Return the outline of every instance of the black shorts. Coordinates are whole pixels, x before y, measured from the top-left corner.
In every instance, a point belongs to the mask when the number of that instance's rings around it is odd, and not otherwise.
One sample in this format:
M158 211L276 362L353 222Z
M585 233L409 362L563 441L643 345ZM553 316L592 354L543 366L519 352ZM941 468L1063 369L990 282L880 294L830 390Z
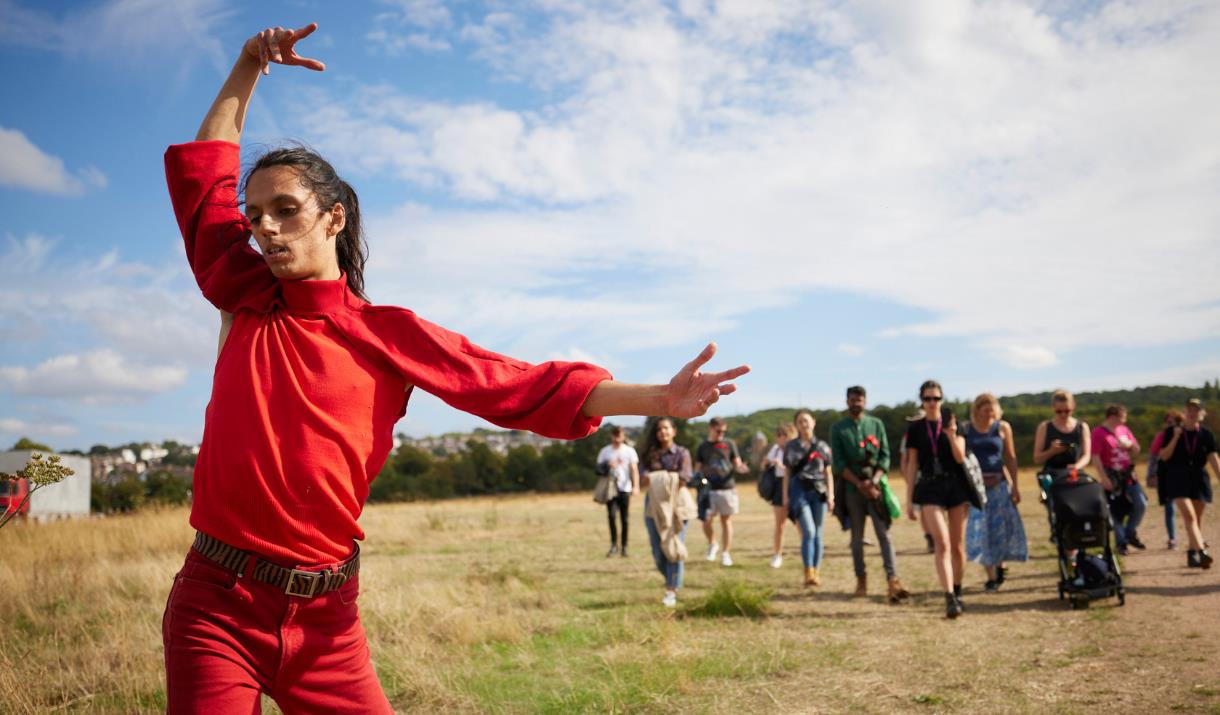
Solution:
M969 497L965 480L962 476L950 474L937 478L920 478L916 483L913 496L913 502L918 505L936 506L946 508L951 508L969 502Z
M1162 464L1158 476L1163 501L1167 502L1177 498L1185 498L1210 503L1213 498L1209 475L1206 471L1193 474L1177 470L1167 474Z

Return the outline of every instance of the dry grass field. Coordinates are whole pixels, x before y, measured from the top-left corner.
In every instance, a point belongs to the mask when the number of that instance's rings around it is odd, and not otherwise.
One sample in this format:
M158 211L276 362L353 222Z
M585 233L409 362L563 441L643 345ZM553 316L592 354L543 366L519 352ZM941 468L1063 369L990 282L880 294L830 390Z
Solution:
M361 607L381 682L400 712L739 712L1220 713L1220 570L1186 570L1184 551L1166 552L1161 510L1152 506L1141 533L1151 549L1125 558L1128 605L1105 601L1076 612L1057 599L1055 562L1031 473L1025 475L1023 511L1030 539L1032 561L1015 565L1002 592L982 594L982 569L971 564L966 577L967 614L955 622L946 621L930 558L914 522L898 523L899 570L915 596L907 606L885 604L879 554L868 553L873 595L866 602L848 597L854 586L846 535L830 524L824 586L815 595L801 588L797 531L789 527L784 568L769 569L771 512L745 484L731 569L702 561L703 536L692 527L686 589L676 612L661 607L662 581L651 564L639 501L633 504L630 558L604 559L607 538L604 512L585 495L503 498L370 507L366 512ZM166 592L192 538L185 509L100 520L12 526L0 531L0 712L156 712L164 709L160 625ZM769 593L763 617L720 617L704 606L710 593L734 588L748 598ZM1220 546L1214 512L1206 536Z

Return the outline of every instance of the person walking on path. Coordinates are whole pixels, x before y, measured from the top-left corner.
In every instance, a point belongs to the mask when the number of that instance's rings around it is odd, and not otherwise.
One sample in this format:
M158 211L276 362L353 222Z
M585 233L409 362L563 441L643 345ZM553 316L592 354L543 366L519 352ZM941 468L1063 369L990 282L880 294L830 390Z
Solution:
M597 463L607 465L609 478L615 480L617 492L615 497L609 500L606 505L610 536L610 547L606 557L617 555L627 558L628 524L629 507L632 494L638 492L640 487L639 460L635 449L625 443L625 433L622 426L615 425L611 429L611 444L604 446L598 454ZM620 523L616 526L616 515ZM621 531L621 543L619 539L619 531Z
M927 532L932 535L935 549L934 558L938 580L944 592L947 618L956 618L964 611L964 605L961 598L961 585L965 560L964 542L968 504L967 484L962 464L965 460L965 440L958 435L956 419L952 411L943 405L943 390L938 382L929 379L921 387L919 393L926 417L909 424L906 437L907 451L911 454L907 475L908 518L916 520L916 505Z
M1165 429L1158 470L1163 481L1166 498L1173 499L1177 510L1181 513L1189 543L1187 557L1187 567L1209 569L1214 559L1206 549L1202 534L1202 519L1207 504L1211 502L1212 492L1207 466L1220 475L1220 459L1214 434L1203 424L1204 406L1199 399L1190 399L1185 406L1183 424Z
M1111 404L1106 409L1104 421L1093 429L1091 436L1094 466L1097 471L1106 475L1114 487L1109 493L1110 508L1119 554L1127 554L1129 545L1143 551L1147 547L1138 539L1137 531L1147 508L1147 497L1134 473L1134 460L1140 451L1139 442L1126 424L1128 412L1123 405Z
M1011 424L1002 420L1002 411L998 399L990 393L982 393L975 399L965 437L967 450L978 459L983 475L986 492L986 501L983 510L970 508L966 536L966 554L968 560L982 563L987 573L985 590L990 592L999 588L1006 579L1006 561L1026 561L1028 557L1028 544L1022 520L1017 508L1021 498L1018 476L1018 464Z
M1165 497L1164 482L1159 478L1160 466L1160 452L1166 431L1176 425L1182 425L1183 417L1181 411L1171 410L1166 413L1163 421L1162 430L1158 431L1149 447L1149 457L1146 474L1146 483L1149 488L1156 489L1159 502L1163 509L1167 540L1167 550L1174 550L1176 546L1176 529L1174 501Z
M1034 462L1047 470L1084 470L1092 461L1091 433L1087 423L1074 417L1075 401L1071 392L1060 389L1052 394L1053 419L1041 421L1036 429L1034 445ZM1112 488L1106 473L1100 473L1097 478L1107 491Z
M712 343L663 386L615 383L605 369L585 363L550 362L534 365L489 351L402 308L369 304L362 274L367 253L356 194L319 155L303 148L274 149L253 162L239 203L239 145L246 112L258 79L274 63L324 70L322 62L298 55L295 46L317 28L312 24L298 30L268 28L245 41L234 65L192 143L170 146L165 155L166 177L189 264L202 293L222 314L219 351L197 464L190 518L197 537L169 592L162 627L169 713L255 712L263 692L289 713L391 712L372 664L358 612L360 516L370 486L393 446L393 431L415 387L504 428L531 430L560 440L584 437L596 430L601 417L619 414L697 416L736 387L729 381L749 371L746 366L709 374L700 369L716 352Z
M790 516L797 523L801 533L801 553L805 571L804 582L806 587L814 588L821 585L819 569L824 555L823 525L826 512L834 507L833 477L831 471L831 447L814 436L815 418L809 410L799 410L794 417L796 436L785 444L784 461L785 470L782 487L784 502Z
M761 465L762 470L773 469L776 477L775 484L771 499L774 519L773 552L769 565L773 568L781 568L783 561L782 553L785 529L789 518L789 510L787 504L787 491L784 487L787 473L784 463L784 452L786 444L796 435L796 428L791 423L783 423L776 429L776 441L767 452Z
M651 475L662 473L675 475L680 483L681 491L686 497L667 491L670 496L670 521L668 531L677 535L676 539L684 545L687 526L691 515L690 496L686 487L692 476L691 455L687 449L675 443L676 430L672 421L667 418L659 418L646 428L647 434L643 461L642 487L647 489L644 508L645 523L656 568L665 579L665 593L661 602L668 607L675 607L677 602L677 592L681 589L684 575L684 559L671 558L666 552L662 537L661 526L653 512L653 503Z
M888 533L893 519L884 499L884 491L889 489L887 472L890 466L890 450L884 424L874 416L866 414L867 396L864 386L851 386L846 393L848 414L831 427L830 440L834 475L843 482L842 492L851 527L851 550L857 583L855 597L867 597L867 576L864 555L864 534L867 520L871 520L887 578L887 597L892 604L910 596L897 576L895 550Z
M695 457L695 468L707 481L706 489L707 507L706 517L703 521L703 530L709 544L706 559L713 562L719 550L722 566L733 566L730 550L732 545L733 531L732 517L739 512L739 502L734 475L747 473L748 469L741 458L736 445L732 440L726 438L727 424L723 419L716 417L710 420L707 439L698 446ZM718 545L714 537L714 520L718 515L720 519L722 540Z

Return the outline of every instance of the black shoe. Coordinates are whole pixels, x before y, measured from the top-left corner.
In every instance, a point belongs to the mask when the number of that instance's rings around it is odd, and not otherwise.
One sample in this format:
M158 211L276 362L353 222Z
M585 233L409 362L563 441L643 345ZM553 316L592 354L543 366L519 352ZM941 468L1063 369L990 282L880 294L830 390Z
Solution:
M1133 546L1140 551L1146 550L1146 546L1143 542L1139 540L1137 536L1133 535L1128 539L1128 545Z
M925 533L925 537L926 543L927 553L935 553L935 546L933 538L928 534Z
M627 558L628 556L627 550L625 544L621 549L619 555L623 558Z
M1201 563L1198 551L1192 550L1187 550L1187 568L1201 568Z
M1208 554L1206 550L1202 550L1198 552L1199 554L1199 567L1206 570L1212 566L1213 558Z
M1127 544L1119 544L1117 547L1117 551L1119 554L1124 556L1128 555L1128 548Z
M951 593L945 593L946 609L946 618L951 619L955 619L961 614L963 610L961 602Z
M959 584L955 584L953 588L953 595L960 613L966 611L964 603L961 598L962 592L962 586Z
M1000 584L998 580L990 579L985 582L984 588L986 592L994 592L998 591Z
M606 554L607 558L611 557L617 554L619 550L617 545L612 545Z
M995 583L997 588L1005 582L1006 578L1007 567L1001 566L996 566L996 572Z

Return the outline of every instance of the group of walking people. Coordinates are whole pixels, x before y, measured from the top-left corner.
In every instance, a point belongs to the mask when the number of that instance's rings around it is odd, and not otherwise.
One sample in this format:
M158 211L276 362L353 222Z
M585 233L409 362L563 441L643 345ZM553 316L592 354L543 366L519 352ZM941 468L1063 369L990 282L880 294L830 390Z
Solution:
M891 529L902 514L920 523L929 543L949 619L964 613L962 585L966 562L980 563L985 573L984 592L996 591L1006 582L1008 563L1028 560L1028 540L1018 505L1022 499L1014 432L994 394L978 394L962 421L945 403L942 385L932 379L919 386L920 408L909 418L894 465L884 423L866 412L867 392L861 385L847 388L847 414L830 427L828 442L815 436L816 417L810 410L798 410L790 423L779 424L761 462L760 492L776 513L771 567L782 568L785 524L797 524L805 588L821 587L827 516L832 515L849 532L857 598L869 595L865 548L874 543L880 551L888 602L901 603L911 596L899 577ZM624 443L621 427L599 457L619 465L619 484L647 484L656 471L673 472L680 484L695 488L697 496L662 495L675 503L665 510L646 508L645 521L656 566L666 578L663 604L675 606L684 571L685 547L680 560L664 546L663 534L684 545L688 520L698 517L708 542L706 560L732 566L733 516L740 511L734 476L748 472L735 444L725 437L727 423L714 417L694 457L674 441L675 428L668 418L652 422L641 459ZM1133 469L1141 445L1127 425L1127 408L1117 404L1106 407L1105 420L1093 429L1076 416L1072 393L1060 389L1052 395L1053 416L1037 425L1032 458L1045 474L1063 470L1095 474L1107 493L1118 551L1147 548L1137 533L1148 499ZM1199 528L1211 492L1207 464L1220 473L1215 437L1202 423L1205 411L1200 400L1190 400L1182 413L1171 411L1152 445L1148 480L1165 506L1170 549L1174 548L1173 512L1181 513L1189 542L1187 567L1209 568L1212 562ZM905 480L905 511L888 478L895 466ZM612 542L617 536L615 518L625 507L608 504ZM626 541L612 544L610 555L626 552ZM715 539L714 520L721 521L721 539ZM865 536L870 521L875 542Z

